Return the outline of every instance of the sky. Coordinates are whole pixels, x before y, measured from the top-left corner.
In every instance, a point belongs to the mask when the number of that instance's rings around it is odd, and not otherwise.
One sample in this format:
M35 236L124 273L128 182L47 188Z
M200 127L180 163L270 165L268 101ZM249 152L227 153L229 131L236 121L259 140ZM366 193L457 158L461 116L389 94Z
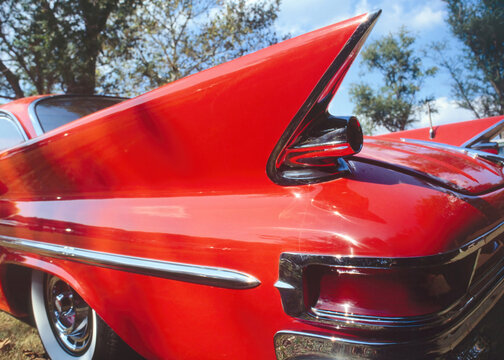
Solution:
M382 13L366 43L369 43L391 32L396 32L404 25L416 37L415 48L422 52L432 41L446 40L449 44L453 55L461 54L461 44L450 32L448 25L444 20L447 15L444 3L440 0L286 0L282 0L280 13L275 26L278 33L283 34L289 33L295 36L338 22L357 15L371 11L381 9ZM434 96L439 113L431 115L434 125L474 119L474 115L469 111L458 107L451 94L450 79L448 75L441 71L434 77L426 80L419 96ZM350 83L366 82L371 78L372 82L379 78L377 73L370 77L363 72L364 68L361 64L360 55L352 66L329 108L330 112L334 115L353 115L353 105L350 100L348 92ZM428 118L425 113L418 122L414 124L412 128L428 126ZM430 66L434 65L431 59L425 58L424 63Z

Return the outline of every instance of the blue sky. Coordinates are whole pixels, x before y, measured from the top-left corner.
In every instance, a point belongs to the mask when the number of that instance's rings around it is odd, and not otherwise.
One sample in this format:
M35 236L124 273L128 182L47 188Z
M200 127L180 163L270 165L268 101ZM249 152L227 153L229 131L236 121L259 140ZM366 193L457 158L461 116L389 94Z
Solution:
M390 32L396 32L401 26L405 26L417 37L416 46L419 50L424 49L431 41L447 40L452 50L452 55L461 54L461 45L451 34L448 26L444 20L446 16L445 4L440 0L421 0L417 1L405 0L283 0L280 13L276 25L277 30L280 34L289 33L294 36L373 10L382 9L382 14L367 41L368 43ZM474 119L473 113L457 107L451 94L450 79L446 74L441 71L433 78L429 78L425 83L420 96L434 96L439 113L433 115L433 121L435 125L444 123ZM368 81L368 76L363 73L363 67L359 57L353 65L338 92L330 107L330 111L335 115L348 115L353 113L353 105L350 101L348 94L349 84L361 81ZM420 122L416 123L413 127L429 126L427 116L423 115ZM426 65L433 65L430 59L425 59ZM370 78L376 80L376 75Z

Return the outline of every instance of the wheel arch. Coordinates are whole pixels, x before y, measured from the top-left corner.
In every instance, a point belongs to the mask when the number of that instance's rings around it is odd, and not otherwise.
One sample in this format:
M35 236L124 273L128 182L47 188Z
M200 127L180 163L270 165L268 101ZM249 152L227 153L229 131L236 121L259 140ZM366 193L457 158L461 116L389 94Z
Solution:
M58 265L54 262L39 258L32 257L29 255L22 255L22 261L7 257L2 267L1 275L2 279L2 285L9 311L13 315L20 318L29 318L31 314L31 309L30 296L32 276L32 271L39 271L48 274L55 275L66 282L80 294L87 303L90 300L76 278L64 268Z

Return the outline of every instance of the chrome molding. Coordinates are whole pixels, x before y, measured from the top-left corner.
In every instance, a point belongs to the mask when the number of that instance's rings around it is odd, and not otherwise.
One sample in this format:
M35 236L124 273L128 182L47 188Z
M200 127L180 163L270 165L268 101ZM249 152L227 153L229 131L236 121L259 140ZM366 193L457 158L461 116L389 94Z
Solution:
M465 154L474 158L478 158L479 157L491 161L504 164L504 157L479 150L473 149L469 147L460 147L452 145L441 143L422 140L404 138L399 139L404 142L421 145L427 147L437 148L445 150L450 150L461 153Z
M260 285L260 281L251 275L230 269L173 262L96 251L23 239L0 235L0 245L6 248L38 254L44 256L66 260L117 270L187 282L231 289L250 289Z
M319 334L295 331L280 331L275 334L274 341L277 360L304 360L355 359L390 359L392 354L386 354L389 356L384 358L381 349L394 344L382 342L370 342L340 338L326 334Z
M39 121L35 111L35 107L37 103L44 99L51 98L60 95L51 95L53 96L42 97L35 100L29 104L28 108L28 112L31 123L35 131L36 136L39 136L44 134L44 132Z
M471 146L477 143L483 139L489 137L491 137L498 133L499 129L504 126L504 119L498 122L481 133L475 136L461 145L461 147L469 148Z
M339 328L359 328L371 330L385 330L401 328L415 330L431 328L454 321L461 316L473 306L477 297L482 295L474 294L468 295L460 299L449 308L439 313L412 317L378 317L339 313L312 308L307 308L304 298L303 273L305 268L312 265L321 265L330 267L351 268L418 268L442 265L452 263L474 255L475 262L480 249L504 233L504 222L501 223L485 233L461 247L445 253L422 257L387 258L323 255L285 252L281 254L279 268L279 279L274 286L279 290L284 310L288 315L310 323L314 323ZM497 270L497 277L504 276L504 259L498 263L502 268ZM486 288L479 292L485 292Z
M23 137L25 141L29 140L28 136L18 120L15 115L10 112L6 110L0 110L0 116L4 116L12 122L17 128L20 133Z

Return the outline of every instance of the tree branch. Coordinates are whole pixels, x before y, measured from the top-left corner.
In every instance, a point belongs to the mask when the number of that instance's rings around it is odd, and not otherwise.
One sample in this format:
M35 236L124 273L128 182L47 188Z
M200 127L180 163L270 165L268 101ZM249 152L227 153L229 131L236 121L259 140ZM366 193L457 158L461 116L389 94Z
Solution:
M0 60L0 72L6 79L15 94L15 98L22 98L25 96L24 93L21 88L19 82L19 78L9 69L7 67L4 63L4 62ZM0 97L6 98L10 98L5 96L0 95Z

